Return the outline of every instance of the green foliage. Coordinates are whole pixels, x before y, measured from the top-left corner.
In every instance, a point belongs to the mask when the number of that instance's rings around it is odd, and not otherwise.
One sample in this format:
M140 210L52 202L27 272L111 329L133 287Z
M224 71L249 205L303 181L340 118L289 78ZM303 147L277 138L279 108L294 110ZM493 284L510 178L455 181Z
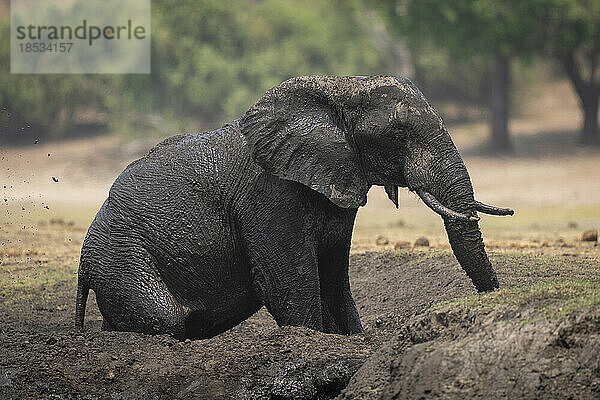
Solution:
M415 79L427 90L429 86L437 99L447 93L473 101L482 101L481 93L486 93L494 52L528 61L538 55L552 55L564 64L567 57L575 64L574 73L580 75L581 86L600 86L600 3L595 0L509 0L505 1L485 0L369 0L395 34L407 40L415 65Z
M254 1L236 0L225 2L218 0L197 1L182 0L175 3L165 0L155 0L152 4L152 73L148 75L124 75L102 76L95 75L29 76L8 75L8 45L1 50L0 103L8 107L23 120L36 125L48 134L63 135L75 122L81 110L89 106L97 113L108 112L111 128L145 134L152 130L168 135L186 126L215 125L239 116L267 89L292 76L311 74L361 75L386 73L391 70L390 57L380 54L359 22L356 1L328 0L272 0ZM2 27L2 37L8 37L7 21Z
M156 132L165 135L193 127L214 126L241 115L265 90L291 76L310 74L360 75L394 73L392 57L377 49L370 40L369 26L361 15L366 1L377 10L390 30L407 42L415 68L414 80L433 101L464 101L479 104L487 102L493 53L499 52L525 60L545 49L564 63L567 57L574 65L573 73L580 77L580 87L594 87L600 79L600 2L593 0L509 0L501 2L490 0L306 0L202 1L182 0L175 4L164 0L155 0L152 4L152 74L146 75L9 75L9 40L0 42L0 105L7 108L0 113L0 141L14 140L23 127L31 126L38 137L61 137L93 118L122 133L146 134ZM528 70L530 63L519 64L514 81L533 80L537 75ZM9 38L8 13L0 18L0 37ZM0 3L1 10L8 10L8 1L4 0Z
M186 115L201 115L204 120L211 121L237 117L249 107L264 90L292 76L310 74L360 74L381 73L384 66L380 56L357 26L354 10L342 1L298 1L270 0L251 2L239 0L230 2L212 1L203 2L201 8L194 0L181 1L171 12L161 12L154 16L154 23L169 29L159 31L155 37L155 55L160 61L159 84L171 88L170 95L176 97L177 112Z
M98 97L94 95L94 82L77 75L25 75L9 74L10 68L10 49L8 40L3 40L0 44L0 96L0 104L3 108L0 117L0 142L9 139L9 135L19 134L23 128L32 128L43 132L49 136L58 136L70 128L74 122L74 113L77 108L96 107L99 102ZM0 28L0 37L9 38L9 24L2 24Z
M510 56L526 56L537 53L543 46L544 33L539 24L540 19L546 12L547 0L533 0L529 1L509 0L500 2L489 0L370 0L397 36L405 38L411 51L415 67L415 80L434 98L443 100L460 99L475 103L486 102L489 89L490 75L493 69L493 55L497 52Z
M469 57L483 53L489 54L497 50L507 55L521 54L536 49L543 39L539 25L540 18L547 13L548 0L530 0L526 1L510 0L500 2L492 0L404 0L399 13L397 1L376 0L389 11L391 6L395 4L396 14L389 21L397 25L396 31L405 36L415 43L426 43L432 40L437 46L448 49L454 54L464 57Z
M579 97L584 116L581 143L600 145L600 129L598 115L600 92L600 2L589 0L548 0L548 16L543 24L548 37L545 47L562 65L574 88Z
M411 52L414 65L414 80L425 94L436 102L440 102L485 104L488 100L486 94L489 90L489 76L492 65L489 58L477 56L465 58L459 56L447 48L439 47L433 42L422 41L418 43L410 43L408 47Z
M548 39L545 43L545 49L562 62L580 97L585 101L585 97L597 97L600 93L600 2L588 0L548 0L548 15L543 25Z
M560 54L575 50L585 53L596 53L597 56L600 49L600 2L593 0L547 0L548 16L544 23L545 27L547 28L549 41L547 43L553 53Z

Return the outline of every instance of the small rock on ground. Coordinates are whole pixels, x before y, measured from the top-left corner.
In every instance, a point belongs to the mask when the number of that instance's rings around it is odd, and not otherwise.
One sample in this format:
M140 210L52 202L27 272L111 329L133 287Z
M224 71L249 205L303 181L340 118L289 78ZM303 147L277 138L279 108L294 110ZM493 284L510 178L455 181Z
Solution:
M397 241L394 246L394 249L397 250L401 249L410 248L411 247L411 243L407 241Z
M583 232L582 237L582 241L598 242L598 230L596 229L593 230L590 230Z
M380 235L378 235L376 239L376 245L381 246L383 246L389 244L389 240L384 236Z
M415 246L418 246L427 247L430 245L429 240L425 237L419 237L415 242Z

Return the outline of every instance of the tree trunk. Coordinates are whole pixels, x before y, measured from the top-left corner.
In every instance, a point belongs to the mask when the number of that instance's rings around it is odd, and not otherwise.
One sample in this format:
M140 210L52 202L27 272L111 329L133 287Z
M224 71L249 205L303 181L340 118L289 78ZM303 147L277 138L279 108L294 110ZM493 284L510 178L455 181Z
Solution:
M600 144L600 133L598 116L599 100L599 93L590 93L589 95L581 97L581 101L584 115L584 122L581 139L581 142L585 144Z
M492 76L492 82L490 106L492 115L491 124L491 128L490 149L495 153L508 153L512 151L512 145L509 134L508 128L510 95L510 57L496 51L494 58L494 70Z
M594 76L593 72L588 82L583 78L573 53L570 53L562 58L563 65L572 84L580 100L584 117L584 122L581 137L581 142L585 144L600 144L600 130L599 126L598 113L600 94L600 85L594 81ZM594 64L591 68L595 68Z

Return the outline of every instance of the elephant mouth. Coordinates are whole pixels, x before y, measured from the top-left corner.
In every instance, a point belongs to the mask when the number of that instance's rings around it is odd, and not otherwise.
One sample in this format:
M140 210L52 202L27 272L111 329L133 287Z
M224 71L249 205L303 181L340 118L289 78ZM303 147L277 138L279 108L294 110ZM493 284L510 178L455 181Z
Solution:
M416 189L415 191L428 207L438 214L447 219L467 222L470 221L479 221L480 218L476 215L476 211L477 211L487 214L504 216L507 215L514 215L514 210L507 208L502 208L485 204L475 200L471 203L469 208L472 210L470 214L463 213L455 211L443 205L434 195L423 189Z

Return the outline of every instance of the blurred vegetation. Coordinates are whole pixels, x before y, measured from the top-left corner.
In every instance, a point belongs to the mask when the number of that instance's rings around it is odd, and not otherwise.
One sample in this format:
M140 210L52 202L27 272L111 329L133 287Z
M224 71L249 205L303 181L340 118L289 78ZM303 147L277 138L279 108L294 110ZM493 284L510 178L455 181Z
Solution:
M416 80L425 82L425 87L485 103L490 111L490 148L495 152L511 152L512 146L508 130L512 82L514 78L514 61L518 59L531 61L534 57L553 57L564 69L580 98L585 117L582 132L582 142L587 143L600 143L598 124L598 99L600 95L600 2L592 0L508 0L500 2L493 0L370 0L397 38L406 40L414 56Z
M127 135L168 135L193 127L199 130L217 127L224 122L238 117L267 89L292 76L312 74L359 75L407 73L434 103L450 103L490 110L491 144L496 151L511 151L508 123L512 88L523 94L548 76L538 72L547 58L563 68L580 98L585 117L582 140L590 144L598 141L598 102L600 88L600 2L592 0L542 0L497 2L493 0L264 0L202 1L180 0L176 5L165 0L152 0L152 72L148 75L9 75L9 40L0 42L0 142L30 141L36 138L62 138L71 134L107 130ZM0 37L9 38L9 0L0 0Z
M82 109L89 107L96 108L104 102L103 97L99 91L94 90L95 82L81 75L10 75L10 44L8 40L3 40L0 44L0 98L0 141L9 141L18 139L19 135L24 136L34 128L41 131L41 136L57 137L65 133L74 124L74 114L77 108ZM0 27L0 38L10 38L8 21L3 21Z
M581 140L585 144L600 144L600 131L598 117L600 94L600 3L596 0L548 0L547 18L542 20L547 38L544 48L546 52L553 56L563 67L573 86L575 91L579 97L584 117Z
M0 105L4 106L2 120L7 135L3 134L0 140L15 139L27 125L40 136L62 137L79 124L95 119L109 124L109 128L120 132L146 135L153 130L165 135L190 126L215 127L227 120L239 117L267 89L292 76L312 74L360 75L389 73L393 68L391 58L378 50L370 39L370 34L359 21L358 2L337 0L324 1L312 0L291 1L281 0L248 1L240 0L225 2L218 0L195 1L187 0L178 1L176 5L166 0L152 1L152 73L146 75L9 75L9 51L8 40L3 41L0 48ZM1 22L1 37L9 38L7 19Z

